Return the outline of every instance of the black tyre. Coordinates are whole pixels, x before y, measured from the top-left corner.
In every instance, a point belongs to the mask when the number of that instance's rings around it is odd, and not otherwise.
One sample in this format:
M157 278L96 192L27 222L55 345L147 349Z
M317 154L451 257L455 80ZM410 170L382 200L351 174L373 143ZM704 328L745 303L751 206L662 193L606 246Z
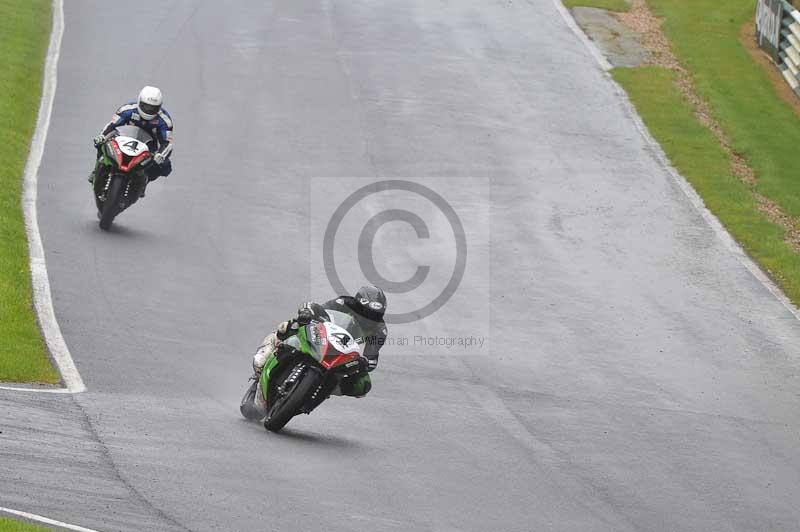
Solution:
M255 420L259 419L263 416L255 405L255 396L257 389L258 381L254 379L253 380L250 386L246 391L242 399L240 406L240 411L243 417L248 420Z
M106 200L104 201L99 222L100 229L109 230L115 217L119 212L119 205L124 186L124 180L116 176L111 176L112 181L107 193Z
M309 396L318 388L322 381L322 375L315 369L311 367L306 367L299 380L289 392L287 395L279 399L270 409L264 422L265 429L275 432L280 431L289 421L293 417L297 414Z

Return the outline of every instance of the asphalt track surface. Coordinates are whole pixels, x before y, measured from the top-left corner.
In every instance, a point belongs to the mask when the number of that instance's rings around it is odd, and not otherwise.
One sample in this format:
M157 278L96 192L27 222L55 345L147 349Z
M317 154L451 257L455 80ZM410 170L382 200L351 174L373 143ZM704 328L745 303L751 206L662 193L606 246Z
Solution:
M40 175L39 210L57 317L89 392L69 397L0 392L0 504L101 530L648 531L787 531L800 529L800 324L724 246L650 150L617 90L549 1L259 2L203 2L128 3L68 2L54 112ZM335 398L275 436L238 417L237 403L248 375L250 355L264 333L308 297L325 298L313 244L320 222L310 210L319 176L347 189L353 180L416 176L446 192L457 211L481 213L465 230L477 263L446 308L416 323L392 327L392 334L481 331L487 343L479 350L395 346L385 348L372 393L364 399ZM175 173L150 187L146 200L123 214L110 234L98 231L87 183L91 137L117 106L147 81L162 86L176 124ZM418 256L390 240L378 247L377 266L400 278L414 271ZM434 269L448 262L444 253L423 258ZM396 226L387 236L415 239ZM432 234L433 243L446 247L448 235Z

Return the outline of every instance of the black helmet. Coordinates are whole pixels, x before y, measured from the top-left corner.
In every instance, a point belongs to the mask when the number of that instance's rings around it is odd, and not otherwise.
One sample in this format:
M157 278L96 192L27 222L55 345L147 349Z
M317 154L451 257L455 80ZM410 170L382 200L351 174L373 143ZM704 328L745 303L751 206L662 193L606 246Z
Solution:
M371 285L367 285L360 288L355 295L355 299L363 314L367 316L375 316L382 317L386 310L386 297L384 293L380 288Z

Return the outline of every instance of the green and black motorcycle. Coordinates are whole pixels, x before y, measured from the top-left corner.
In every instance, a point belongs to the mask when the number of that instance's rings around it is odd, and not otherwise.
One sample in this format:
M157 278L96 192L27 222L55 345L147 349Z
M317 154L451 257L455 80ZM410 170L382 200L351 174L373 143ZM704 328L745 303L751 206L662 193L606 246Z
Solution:
M134 126L124 126L119 128L119 135L110 139L97 149L99 155L94 174L93 191L98 212L99 226L104 230L109 230L116 216L138 200L148 181L146 170L153 161L151 147L154 139L146 132Z
M309 414L335 391L344 377L357 374L360 369L360 358L363 347L357 340L363 338L362 330L353 317L345 313L327 310L328 320L313 321L299 328L298 333L282 343L275 354L269 358L259 377L254 375L240 405L240 411L246 419L255 420L262 419L265 429L278 432L296 415L302 413Z

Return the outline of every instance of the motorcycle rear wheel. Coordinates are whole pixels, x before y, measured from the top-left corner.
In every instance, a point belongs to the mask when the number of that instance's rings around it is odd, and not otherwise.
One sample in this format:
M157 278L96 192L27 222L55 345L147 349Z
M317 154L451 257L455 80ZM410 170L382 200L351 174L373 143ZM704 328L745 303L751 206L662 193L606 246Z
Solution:
M286 396L280 398L276 404L270 408L264 422L265 429L274 432L280 431L299 411L309 396L318 388L322 381L323 377L317 370L311 367L306 367L299 380Z
M255 420L260 419L262 415L258 408L255 406L254 401L258 383L254 378L251 384L246 391L240 404L240 411L243 417L248 420Z

